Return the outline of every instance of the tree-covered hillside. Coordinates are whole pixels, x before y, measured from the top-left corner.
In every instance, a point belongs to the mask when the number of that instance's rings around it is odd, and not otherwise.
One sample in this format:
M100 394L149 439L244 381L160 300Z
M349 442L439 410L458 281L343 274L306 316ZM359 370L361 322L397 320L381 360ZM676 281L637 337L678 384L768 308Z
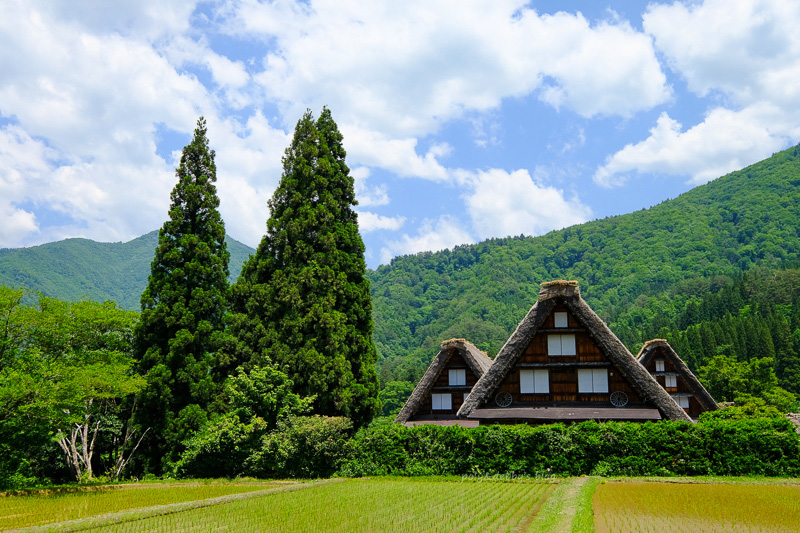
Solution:
M39 291L47 296L69 301L76 301L86 298L97 301L113 300L125 309L139 310L139 299L146 285L151 263L158 238L158 231L154 231L125 243L101 243L86 239L75 238L28 248L10 249L0 249L0 284ZM237 278L244 262L254 250L241 243L230 238L226 238L227 247L231 254L230 263L231 281Z
M675 321L696 298L730 283L734 276L757 265L775 269L796 263L800 252L800 147L794 147L748 168L730 174L649 209L578 225L534 238L519 236L457 247L453 250L399 257L371 274L375 323L375 339L381 360L381 379L385 382L396 379L416 380L432 358L440 341L452 337L465 337L493 356L536 299L540 282L562 278L578 280L585 299L632 350L659 333L676 327Z

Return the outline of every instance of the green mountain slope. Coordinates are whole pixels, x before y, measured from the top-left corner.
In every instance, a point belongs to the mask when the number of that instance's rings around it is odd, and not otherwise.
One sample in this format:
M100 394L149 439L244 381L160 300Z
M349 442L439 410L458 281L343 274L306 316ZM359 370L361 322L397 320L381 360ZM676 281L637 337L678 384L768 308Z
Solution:
M428 363L440 341L452 337L465 337L493 356L537 298L539 282L561 278L579 280L583 297L632 349L671 324L693 299L712 289L716 279L759 266L774 268L796 263L800 252L800 147L794 147L748 168L735 172L646 210L586 223L532 238L524 237L496 239L447 251L399 257L371 274L375 323L375 340L382 359L381 377L384 382L394 379L416 380Z
M86 298L99 301L114 300L124 308L139 310L139 297L146 286L155 247L158 239L158 231L154 231L126 243L101 243L86 239L75 238L28 248L10 249L0 249L0 284L40 291L46 295L70 301ZM243 263L254 250L230 237L225 238L231 255L230 262L231 280L237 279Z

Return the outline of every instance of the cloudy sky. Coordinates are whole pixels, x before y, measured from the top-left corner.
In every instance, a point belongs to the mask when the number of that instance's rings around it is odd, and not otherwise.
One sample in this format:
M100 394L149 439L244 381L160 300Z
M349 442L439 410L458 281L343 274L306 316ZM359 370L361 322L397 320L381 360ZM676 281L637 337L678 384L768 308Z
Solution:
M608 1L428 0L381 1L331 0L286 1L230 0L199 2L172 0L0 0L0 247L28 246L70 237L123 242L159 227L166 216L177 160L200 115L207 117L210 143L216 151L221 210L229 235L254 247L265 231L266 204L280 178L282 154L297 120L308 107L316 114L327 104L342 131L359 199L359 221L371 268L386 263L394 256L511 235L536 235L581 222L648 207L800 142L800 2L789 0L715 0L674 2Z

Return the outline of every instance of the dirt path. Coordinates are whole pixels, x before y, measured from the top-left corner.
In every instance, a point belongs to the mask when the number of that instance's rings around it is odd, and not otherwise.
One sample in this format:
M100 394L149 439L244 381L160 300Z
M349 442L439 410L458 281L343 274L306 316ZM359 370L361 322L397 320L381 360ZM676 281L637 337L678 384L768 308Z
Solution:
M587 477L570 478L562 482L565 486L564 492L561 494L563 503L559 513L560 518L552 530L554 533L571 532L573 523L578 507L578 499L581 489L587 482L591 478Z

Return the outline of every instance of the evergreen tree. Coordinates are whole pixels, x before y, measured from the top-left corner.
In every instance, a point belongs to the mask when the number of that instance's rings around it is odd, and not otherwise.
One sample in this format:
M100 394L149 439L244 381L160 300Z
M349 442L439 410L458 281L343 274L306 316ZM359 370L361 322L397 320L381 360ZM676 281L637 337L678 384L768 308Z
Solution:
M281 181L269 203L271 215L267 223L267 232L256 253L246 264L233 290L235 315L231 327L241 344L225 364L275 365L293 380L295 392L302 396L316 395L314 409L317 414L349 416L358 426L367 423L378 410L378 383L375 368L376 353L372 340L373 329L369 283L365 276L364 246L358 231L353 180L346 165L342 136L326 107L317 122L308 111L297 124L291 145L285 152Z
M172 192L169 219L160 230L147 287L141 297L141 319L136 331L136 345L140 371L146 378L146 385L139 397L138 421L143 428L150 427L146 451L147 470L160 473L168 462L176 460L182 442L206 422L206 407L213 398L216 387L211 378L214 354L222 341L224 326L223 319L227 306L229 253L226 248L224 224L218 211L219 201L216 191L215 152L209 149L205 119L200 117L191 143L184 148L176 174L178 181Z

